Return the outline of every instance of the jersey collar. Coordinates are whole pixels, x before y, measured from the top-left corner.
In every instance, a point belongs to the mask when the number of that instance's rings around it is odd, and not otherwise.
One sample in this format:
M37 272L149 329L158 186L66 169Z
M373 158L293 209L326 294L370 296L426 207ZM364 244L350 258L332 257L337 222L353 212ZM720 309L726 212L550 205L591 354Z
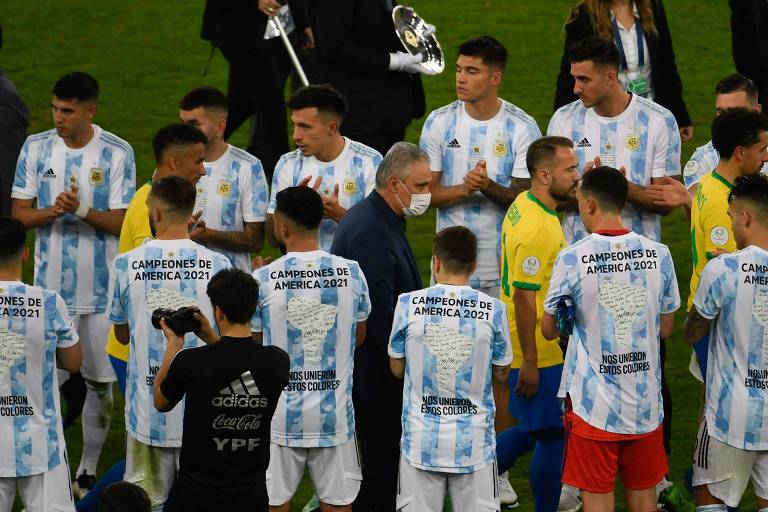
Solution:
M713 170L711 174L712 174L713 178L714 178L726 185L729 190L733 189L733 184L732 184L725 178L721 175L716 172L716 170Z
M605 236L621 236L630 233L629 229L623 228L625 229L618 229L610 230L612 229L600 230L594 231L594 234Z
M557 212L553 210L545 205L531 193L530 189L527 193L527 198L538 205L539 206L548 213L552 215L557 216Z

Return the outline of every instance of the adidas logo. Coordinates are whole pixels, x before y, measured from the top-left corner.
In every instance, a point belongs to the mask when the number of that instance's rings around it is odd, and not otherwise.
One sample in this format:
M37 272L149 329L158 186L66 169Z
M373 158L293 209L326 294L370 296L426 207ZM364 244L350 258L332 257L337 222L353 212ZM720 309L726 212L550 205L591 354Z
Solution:
M461 148L460 144L456 138L455 138L447 144L448 149L449 148L456 149Z
M577 147L581 148L586 147L593 147L585 136L584 138L580 140L577 144Z
M254 381L252 373L248 370L219 391L219 395L214 397L210 403L215 407L222 407L251 408L266 407L268 402L267 397L262 397L259 389Z
M56 178L56 175L52 168L49 168L43 175L44 178Z

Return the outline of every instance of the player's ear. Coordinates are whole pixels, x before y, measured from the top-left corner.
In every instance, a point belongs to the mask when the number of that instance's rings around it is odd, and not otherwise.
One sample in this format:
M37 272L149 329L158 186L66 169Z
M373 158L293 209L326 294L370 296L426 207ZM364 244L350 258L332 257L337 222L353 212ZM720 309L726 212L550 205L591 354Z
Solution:
M491 84L497 86L501 84L503 76L503 71L500 69L495 69L492 74L491 77Z
M329 133L329 135L334 135L334 134L339 132L340 123L336 120L332 120L328 125Z
M733 156L736 157L737 161L742 161L744 158L744 152L745 148L742 146L737 146L734 150Z
M227 119L228 118L224 117L217 121L216 126L217 130L217 134L218 136L223 138L223 135L226 128L227 123Z
M22 263L25 263L29 258L30 253L29 248L28 246L24 246L22 254Z
M94 101L87 104L86 110L89 120L92 120L96 113L97 109L97 105L95 101Z

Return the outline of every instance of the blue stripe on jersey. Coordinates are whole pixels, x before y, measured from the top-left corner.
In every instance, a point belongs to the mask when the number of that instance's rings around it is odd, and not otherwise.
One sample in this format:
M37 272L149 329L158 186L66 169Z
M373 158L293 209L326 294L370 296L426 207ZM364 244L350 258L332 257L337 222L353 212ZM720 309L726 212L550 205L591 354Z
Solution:
M512 137L517 129L517 125L514 119L508 117L505 121L505 126L503 134L506 140L507 150L502 158L498 162L498 170L510 169L510 173L499 172L495 178L498 184L505 187L510 187L512 182L512 170L514 167L514 161L518 156L514 151L514 141ZM500 233L501 222L503 215L499 215L499 231ZM530 127L521 126L520 129L531 131ZM539 137L534 136L530 140L534 140Z
M730 418L732 398L733 376L737 375L735 365L735 357L733 363L733 372L725 372L722 376L723 381L718 398L718 402L719 406L715 414L715 427L722 432L730 432ZM710 296L716 296L715 292L723 296L721 311L734 311L737 305L736 298L736 294L731 295L723 292L722 287L723 281L719 279L713 282L710 289ZM733 354L735 349L735 337L725 336L720 340L724 343L726 353ZM738 273L738 258L726 258L722 261L730 272ZM753 362L748 353L747 355L749 363ZM710 347L713 347L715 340L711 340ZM763 366L759 363L756 367ZM755 338L759 341L763 338Z
M303 422L301 421L303 409L303 393L297 390L293 391L283 392L286 399L286 433L287 437L293 436L297 438L301 438L303 433ZM290 322L286 322L286 350L290 356L291 366L291 372L300 371L304 368L305 362L304 350L302 333L300 329L292 326ZM294 257L286 259L284 267L286 271L297 270L301 261ZM285 304L299 294L289 288L285 290Z
M15 455L15 459L18 476L28 476L30 472L29 463L32 453L32 440L29 428L30 417L22 415L13 416ZM27 364L27 357L21 357L15 363L10 369L11 395L20 396L28 395L24 380L31 370ZM20 333L26 333L26 317L8 316L8 330ZM15 286L6 293L11 297L25 297L25 290L23 286ZM25 346L25 356L28 350Z
M397 308L406 313L396 317L397 325L393 326L392 332L403 333L402 337L396 338L394 349L405 357L406 351L405 343L407 338L407 333L408 309L411 298L409 294L404 294L399 297L399 304ZM411 453L411 438L406 428L406 425L402 425L404 433L401 437L401 448L402 453ZM404 381L406 384L403 397L411 396L413 385L413 380L410 374L410 366L406 363ZM412 413L412 401L404 398L401 418L401 422L408 421Z
M160 443L165 443L166 439L166 415L158 412L154 407L153 401L149 399L149 403L141 404L146 411L148 420L149 436L152 441L156 441ZM155 329L149 329L148 355L148 359L147 363L150 367L155 365L159 366L163 359L164 353L164 341L162 333ZM163 260L163 250L159 247L146 246L144 251L143 258L147 264L146 270L151 271L160 271L161 269L153 264ZM145 285L147 293L151 289L163 287L164 282L160 280L145 279ZM137 382L137 386L146 385L146 383ZM183 285L180 293L185 296ZM179 259L185 257L179 253ZM150 390L150 398L152 393Z
M52 195L51 188L51 182L41 177L46 170L43 165L46 161L50 161L52 155L53 143L54 143L53 138L45 141L40 150L40 154L36 162L37 167L36 171L38 183L37 184L37 208L45 208L54 205L55 199Z
M363 167L363 159L359 156L352 156L352 165L353 173L356 177L355 187L355 191L351 199L351 204L357 204L365 198L366 190L366 186Z
M452 184L453 176L453 171L455 168L454 159L454 155L452 151L443 151L441 175L441 183L445 186L449 186ZM453 104L450 110L450 114L446 122L445 137L443 144L447 146L456 136L458 110ZM425 133L426 129L422 132Z
M62 246L60 290L60 294L68 306L73 305L76 301L76 294L78 278L77 266L79 239L78 219L71 214L67 214L62 219Z
M96 300L95 306L97 311L106 311L109 277L107 255L107 246L105 233L99 230L94 230L93 245L94 264L93 287L93 293ZM115 171L112 166L114 157L112 147L106 146L101 149L99 167L104 171L104 185L93 187L93 207L104 211L109 210L109 185L112 173Z
M437 464L437 460L432 461L432 456L439 453L438 449L439 437L440 417L428 412L423 415L424 429L421 438L421 455L420 459L422 464L428 466L433 466ZM436 369L438 364L437 357L430 352L425 343L422 347L423 358L422 381L422 395L440 396L441 394L437 380L432 375L436 377L437 373ZM443 288L434 287L429 289L426 295L429 298L442 297L445 291ZM442 317L435 315L430 315L430 323L438 324L441 323ZM425 332L429 324L425 322Z
M233 159L229 168L224 170L226 179L232 183L236 183L239 185L231 187L231 191L228 197L224 198L221 203L221 221L224 226L233 226L236 222L238 201L240 200L241 193L239 180L242 170L240 162ZM235 266L235 260L231 263Z
M319 392L321 397L320 409L321 433L325 435L319 441L320 446L331 446L335 444L329 436L336 433L336 390L328 389ZM318 347L320 351L320 370L325 371L335 371L337 358L336 353L337 349L345 350L349 349L337 346L340 337L338 331L339 326L337 313L337 317L332 328L328 330L325 339ZM326 287L321 289L320 302L325 305L339 306L338 288ZM329 257L321 257L319 268L334 268L333 260ZM355 340L353 332L351 340ZM352 322L353 330L356 323Z
M631 160L631 167L629 175L629 181L636 183L643 183L646 176L646 152L648 147L649 127L649 118L647 113L643 110L638 109L637 116L635 123L635 129L638 130L640 143L639 148L631 153L630 162Z
M15 173L13 186L24 190L27 186L27 171L26 173L27 162L29 158L29 154L30 138L27 138L22 147L18 158Z
M250 181L250 189L251 196L255 199L251 202L252 206L251 211L246 213L255 216L259 216L263 218L266 211L266 207L262 212L259 205L267 205L269 201L269 190L267 186L262 165L260 161L257 160L251 164L250 169L251 174Z
M472 427L473 416L469 414L460 414L456 416L455 462L458 467L464 467L471 466L473 446L474 429ZM469 396L472 379L474 358L470 356L457 371L454 386L454 396L458 397ZM477 341L477 321L462 316L468 308L462 306L458 329L461 335L468 336ZM461 293L461 300L478 300L477 291L464 289Z
M36 258L36 267L34 275L34 284L37 286L43 287L47 279L49 244L52 226L50 224L38 228L38 235L36 240L39 250L39 258Z
M55 348L58 340L54 323L57 314L57 301L55 293L43 292L44 304L44 311L46 315L45 322L46 349L44 359L44 366L42 370L42 385L43 409L42 414L48 426L47 442L48 466L49 470L55 467L61 462L60 458L58 425L59 417L57 413L58 406L55 402L54 376L56 371L55 364Z
M665 162L665 170L679 169L680 163L679 159L680 155L680 148L681 140L679 136L678 126L674 117L668 112L666 112L665 123L668 133L668 144Z
M104 172L103 185L92 187L92 201L91 206L96 209L104 211L109 209L109 184L111 180L111 176L114 169L112 168L113 160L113 153L112 148L108 146L101 147L98 167ZM84 171L90 171L86 169Z

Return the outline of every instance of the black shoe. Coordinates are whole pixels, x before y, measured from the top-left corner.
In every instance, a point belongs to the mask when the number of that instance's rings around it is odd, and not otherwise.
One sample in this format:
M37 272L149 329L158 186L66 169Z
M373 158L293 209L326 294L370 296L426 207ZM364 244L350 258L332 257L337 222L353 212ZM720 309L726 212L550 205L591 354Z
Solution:
M80 474L73 483L72 488L73 494L76 500L80 500L84 498L96 484L96 479L95 475L90 475L84 472L85 473Z

